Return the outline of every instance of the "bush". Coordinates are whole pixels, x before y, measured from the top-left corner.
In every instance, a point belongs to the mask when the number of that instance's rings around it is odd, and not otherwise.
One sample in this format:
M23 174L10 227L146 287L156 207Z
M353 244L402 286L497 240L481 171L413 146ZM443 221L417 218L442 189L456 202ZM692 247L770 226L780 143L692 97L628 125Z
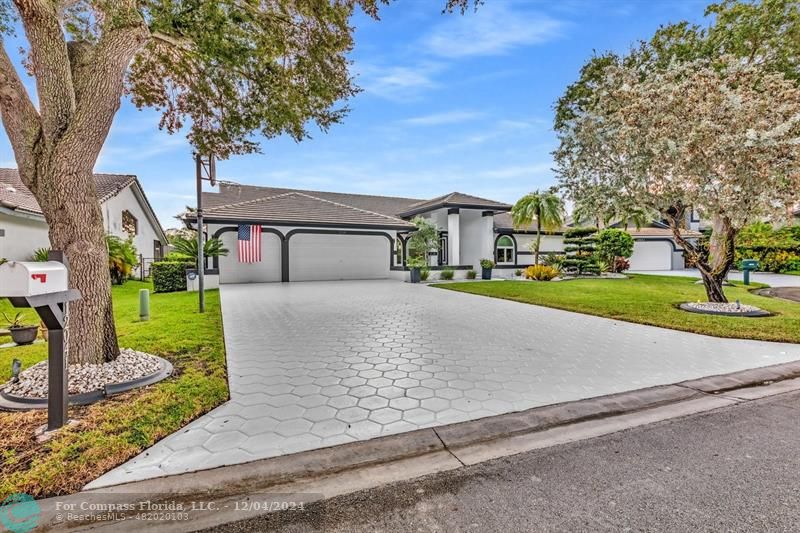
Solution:
M630 263L628 259L624 257L616 257L614 264L613 272L621 273L630 269Z
M33 254L31 259L35 262L45 262L49 260L49 256L50 248L40 248L35 250Z
M186 280L186 269L195 267L193 263L181 262L160 261L162 262L154 262L151 266L151 272L153 280L154 292L158 293L163 292L169 292L184 291L187 289Z
M490 259L481 259L480 262L480 266L484 269L492 269L495 265L494 261Z
M758 222L748 226L741 231L736 239L736 247L735 262L737 266L742 260L751 259L759 260L759 270L773 272L785 272L795 270L800 266L800 227L794 226L787 226L775 229L767 223Z
M473 280L476 279L477 274L475 270L468 270L466 274L467 279Z
M595 255L595 248L597 228L591 227L578 227L570 229L564 233L564 248L568 255L562 262L563 269L568 272L575 275L592 274L599 274L600 270Z
M420 277L421 281L425 281L429 278L430 272L429 268L425 267L422 267L420 271Z
M133 243L131 238L124 240L116 236L110 235L106 235L106 241L108 249L110 275L113 283L121 285L129 278L134 268L138 263L137 251Z
M515 272L515 276L519 277L523 275L523 270L521 269L516 269Z
M567 256L560 254L549 254L544 256L542 260L543 265L552 267L561 272L563 268L563 263Z
M598 233L596 238L595 249L599 258L607 264L612 272L617 272L616 267L616 258L628 258L632 255L634 246L634 241L632 237L628 232L614 228L607 228Z
M555 268L544 265L533 265L526 268L524 274L526 279L529 279L541 281L549 281L559 276L559 272Z
M441 271L440 275L440 279L443 280L451 280L455 277L454 276L455 273L453 269L445 269Z

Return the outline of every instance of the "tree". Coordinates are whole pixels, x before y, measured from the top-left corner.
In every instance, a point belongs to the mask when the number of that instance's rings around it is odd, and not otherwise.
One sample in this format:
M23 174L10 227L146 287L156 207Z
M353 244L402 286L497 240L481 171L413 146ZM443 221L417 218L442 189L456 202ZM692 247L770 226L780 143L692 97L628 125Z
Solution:
M591 274L599 274L600 272L594 257L597 228L593 227L575 227L567 230L564 234L564 249L567 255L562 264L567 271L576 275Z
M633 253L634 245L633 237L626 231L615 228L608 228L599 232L596 237L595 246L595 251L602 261L609 265L611 272L617 272L617 258L630 258Z
M562 226L564 219L564 205L562 199L552 190L541 192L537 190L524 196L517 201L511 211L514 228L523 228L528 229L536 221L536 238L531 247L534 254L534 263L538 265L542 232L549 232L557 230Z
M710 302L726 302L722 284L734 261L734 240L738 231L750 221L785 213L786 205L796 200L800 179L800 88L781 73L767 72L761 65L729 57L724 62L701 59L685 63L674 63L665 70L642 75L642 70L623 66L609 66L590 110L571 122L571 126L560 134L560 146L555 155L560 183L577 199L585 188L600 183L612 194L629 199L630 203L658 211L669 223L675 237L701 272ZM707 255L684 235L684 220L689 205L712 220L713 229Z
M732 264L731 243L742 222L733 223L729 217L753 220L768 211L774 216L772 201L789 202L788 183L796 180L796 169L788 169L779 152L792 152L777 123L782 122L788 137L796 124L787 121L787 106L776 96L767 105L778 103L777 109L768 109L764 118L754 109L771 99L761 77L766 76L773 88L789 89L800 77L800 4L794 0L765 0L755 3L728 0L708 6L705 14L716 18L706 28L684 22L661 27L649 41L641 42L625 56L608 53L593 56L582 69L580 78L567 89L556 105L555 127L561 142L555 156L563 164L561 181L573 201L580 198L586 211L605 213L609 197L623 209L654 209L671 222L676 239L691 247L686 250L690 262L697 260L710 301L726 301L721 284ZM692 207L715 226L707 246L688 244L680 231L685 213ZM632 101L616 102L610 94L637 93L638 108L647 112L636 127L623 121L613 124L604 120L634 110ZM765 158L774 157L778 165L765 181L759 173L735 178L734 165L745 161L750 172L768 168ZM625 148L623 139L612 139L618 126L629 134L636 130L647 135L636 140L634 133L625 137L631 144ZM655 152L647 153L649 147L667 155L675 165L648 165L655 160ZM577 171L576 158L593 159L595 167ZM707 164L709 175L700 175L705 150L717 159ZM736 178L747 184L738 194L726 196ZM669 90L681 91L693 89L695 98L683 100ZM675 159L680 149L691 156L684 167ZM642 185L655 180L648 191L651 200L643 204ZM660 179L648 172L678 172ZM609 141L615 145L613 153L601 154ZM673 109L656 99L663 96L677 106ZM631 91L618 92L622 84L631 83ZM648 119L658 127L653 131L643 125ZM686 118L690 127L683 130L680 117ZM655 86L665 81L671 84L669 89ZM764 191L776 183L775 195ZM697 187L680 192L680 181L684 187ZM616 179L607 179L612 172L619 173ZM694 69L700 69L709 76L700 76ZM680 174L690 166L695 166L688 174ZM739 75L748 81L740 87ZM755 98L745 101L736 100L745 96ZM756 181L764 187L751 187ZM723 105L715 110L715 101Z
M306 125L310 121L323 130L342 120L348 109L342 103L358 91L348 70L354 30L349 21L358 7L374 18L383 0L185 0L0 0L0 34L12 32L19 21L29 45L25 68L35 78L37 106L27 92L16 68L0 40L0 116L11 144L22 182L33 192L48 223L51 245L66 252L70 265L70 284L82 291L83 299L71 306L70 326L80 334L70 335L69 357L70 363L96 363L116 358L119 353L112 312L110 286L102 216L91 172L126 91L138 107L151 106L163 111L160 126L173 134L188 125L188 138L198 152L224 157L258 151L254 133L271 138L285 133L298 141L308 136ZM465 10L471 0L447 0L446 10Z
M177 236L170 239L170 244L174 250L169 254L179 256L183 259L193 262L197 265L198 257L198 246L196 238ZM204 257L214 257L225 256L229 253L228 249L224 247L222 241L217 238L211 238L204 241Z
M416 264L422 262L426 265L428 264L428 253L433 250L437 249L439 245L439 233L437 227L430 221L422 217L417 216L411 221L417 228L409 237L407 243L407 247L409 258Z

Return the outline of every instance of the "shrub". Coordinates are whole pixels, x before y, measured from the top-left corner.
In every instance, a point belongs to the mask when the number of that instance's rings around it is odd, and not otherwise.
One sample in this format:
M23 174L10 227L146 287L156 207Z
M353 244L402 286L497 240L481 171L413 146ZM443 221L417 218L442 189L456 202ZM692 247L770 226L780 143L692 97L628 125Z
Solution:
M453 269L445 269L441 271L440 275L440 279L443 280L451 280L455 277L454 276L455 273Z
M420 271L420 277L421 281L425 281L429 278L430 272L429 268L425 267L422 267Z
M600 270L594 255L597 228L591 227L579 227L570 229L564 233L564 241L567 257L563 260L562 265L564 270L576 275L591 274L599 274Z
M50 248L40 248L35 250L32 256L32 261L37 262L44 262L48 261L49 251L50 253Z
M549 281L559 276L559 272L555 268L544 265L533 265L526 268L524 274L526 279L529 279L541 281Z
M113 235L106 235L106 241L108 250L110 275L113 283L121 286L130 276L133 269L138 263L137 251L132 241L132 238L125 240Z
M616 267L616 258L628 258L632 255L634 246L634 241L631 235L627 232L620 229L612 228L607 228L598 233L595 245L596 255L607 264L612 272L617 272Z
M552 267L561 272L563 268L563 263L566 258L566 256L562 254L549 254L544 256L542 260L543 265Z
M630 263L628 259L624 257L616 257L614 263L614 267L612 271L619 273L626 271L630 269Z
M484 269L492 269L495 265L494 261L493 260L484 258L480 260L480 266Z
M468 270L466 274L467 279L471 279L470 280L476 279L477 274L475 270Z
M422 258L418 257L412 257L407 260L406 264L408 268L419 268L421 269L426 267L427 265L426 261Z
M516 269L515 272L515 276L517 276L518 277L523 275L523 270L521 269Z
M197 238L186 238L179 236L171 238L170 244L174 250L167 255L171 259L190 262L196 265L198 256L198 247ZM221 239L216 238L206 239L203 246L204 252L204 257L213 257L226 256L230 251L223 246Z
M184 291L187 289L186 280L186 268L195 268L195 264L184 262L176 262L162 261L160 262L154 262L151 266L151 271L153 280L154 292L169 292Z

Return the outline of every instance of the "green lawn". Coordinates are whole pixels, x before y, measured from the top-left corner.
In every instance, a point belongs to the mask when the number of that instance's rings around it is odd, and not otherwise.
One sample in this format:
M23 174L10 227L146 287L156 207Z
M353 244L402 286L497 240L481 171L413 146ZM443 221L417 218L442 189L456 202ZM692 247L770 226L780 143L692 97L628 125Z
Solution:
M719 317L690 313L679 310L676 306L682 302L707 300L702 285L696 285L694 279L664 276L631 275L629 279L584 279L556 282L511 281L471 282L435 285L440 288L505 299L634 322L722 337L743 338L800 343L800 304L756 295L741 286L724 288L729 300L739 299L742 303L751 304L774 313L771 317L759 318ZM764 286L753 284L752 288Z
M70 408L70 417L79 421L76 425L63 429L47 444L36 444L32 429L46 421L46 412L0 413L0 499L13 492L24 492L41 497L77 491L86 483L128 459L198 416L225 401L228 395L218 291L207 291L207 314L197 313L197 293L152 294L151 299L151 321L141 322L138 318L138 289L151 287L150 283L129 282L113 289L114 307L120 345L165 357L176 367L174 376L156 385L128 393L82 408ZM46 357L46 344L0 350L0 379L8 379L12 358L22 359L25 368ZM0 310L8 312L10 307L7 301L1 300ZM0 337L0 342L8 342L8 337Z

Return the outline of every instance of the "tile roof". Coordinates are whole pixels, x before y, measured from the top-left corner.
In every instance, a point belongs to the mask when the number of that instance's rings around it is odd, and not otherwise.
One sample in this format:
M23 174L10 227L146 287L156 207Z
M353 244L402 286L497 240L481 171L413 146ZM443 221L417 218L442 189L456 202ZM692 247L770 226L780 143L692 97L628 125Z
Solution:
M445 207L460 207L483 208L490 210L510 210L512 206L508 204L458 192L454 192L429 200L419 202L408 207L406 211L397 214L401 216L407 216L432 210Z
M31 192L22 182L16 169L0 168L0 206L14 210L38 215L42 214L40 206ZM111 174L94 174L98 197L101 202L105 201L114 196L137 180L135 175Z
M389 227L412 229L413 225L406 221L396 217L343 204L297 191L291 191L280 194L231 204L208 207L204 209L205 220L230 220L269 223L333 225L340 226Z

